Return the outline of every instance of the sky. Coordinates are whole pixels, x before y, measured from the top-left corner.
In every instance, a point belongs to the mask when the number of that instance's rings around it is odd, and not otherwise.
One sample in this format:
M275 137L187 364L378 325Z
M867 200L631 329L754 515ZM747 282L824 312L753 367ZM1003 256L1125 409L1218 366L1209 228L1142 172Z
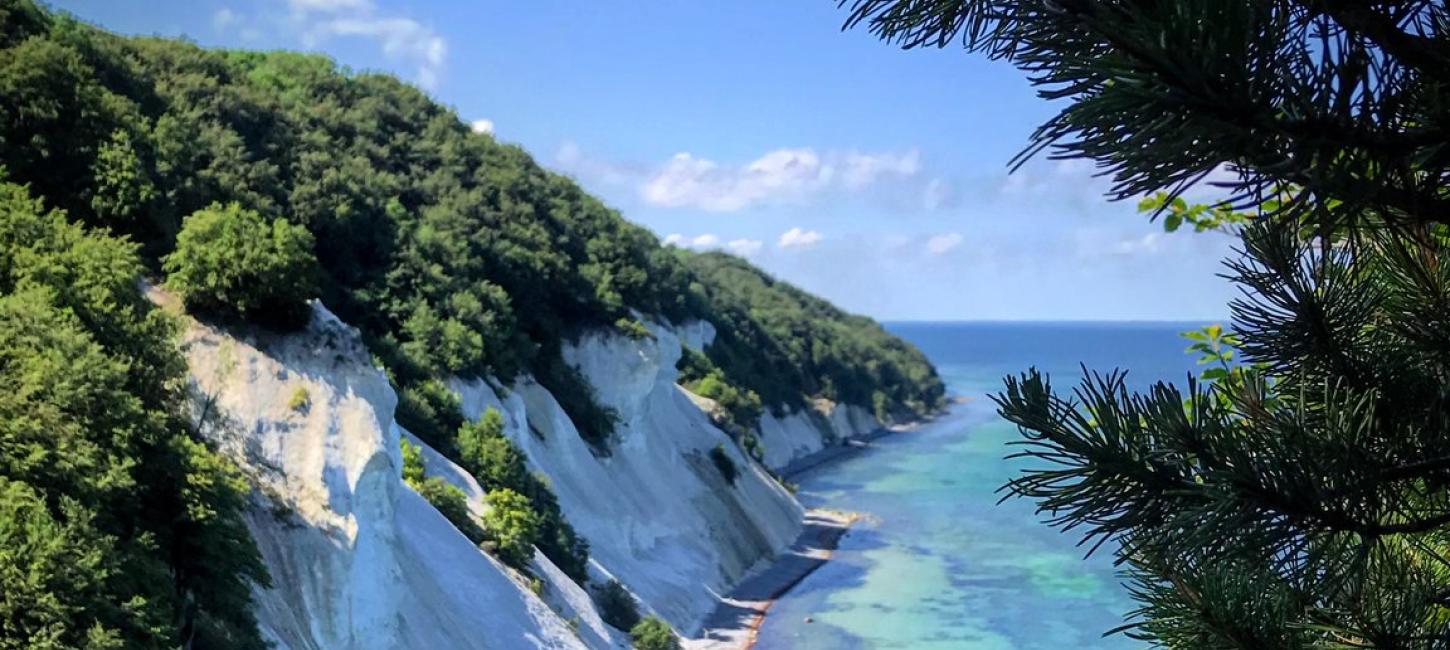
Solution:
M1165 233L1127 202L1108 202L1091 162L1035 159L1009 176L1008 164L1037 126L1063 107L1037 98L1023 74L1010 66L955 48L904 51L878 41L864 30L841 31L845 12L832 0L701 2L682 0L496 1L284 0L55 0L51 6L120 33L182 36L204 46L320 51L355 71L387 71L422 87L477 129L526 148L543 166L568 175L633 221L646 226L672 245L729 250L849 310L887 320L1219 320L1235 290L1219 276L1233 243L1219 234Z

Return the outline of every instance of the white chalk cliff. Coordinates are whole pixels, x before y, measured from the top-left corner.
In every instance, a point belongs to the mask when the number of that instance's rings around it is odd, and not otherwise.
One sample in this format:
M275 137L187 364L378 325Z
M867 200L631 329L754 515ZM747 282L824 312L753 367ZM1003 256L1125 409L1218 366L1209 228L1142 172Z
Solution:
M383 648L567 648L627 646L627 637L604 624L586 592L536 552L531 572L541 580L537 594L524 578L483 553L401 481L400 437L412 437L393 422L396 395L353 331L318 303L306 331L283 336L264 334L240 338L200 324L190 326L183 343L193 382L211 422L206 434L245 468L260 488L248 521L276 586L257 590L258 617L265 635L280 649ZM526 453L531 469L546 475L568 520L591 545L591 571L597 579L617 578L638 597L643 610L658 614L683 634L693 634L717 600L751 569L788 546L800 531L802 510L790 494L745 456L675 382L681 344L703 348L714 335L708 322L676 327L648 324L652 336L634 340L608 331L589 334L564 349L565 358L594 386L599 403L615 410L620 420L608 456L595 455L550 393L527 375L498 390L498 380L453 379L467 417L478 418L490 405L502 410L508 435ZM483 512L482 491L472 477L442 456L425 449L426 469L464 489L476 514ZM798 451L813 445L799 420L769 420L767 439L798 440ZM740 471L733 484L727 481L708 454L721 447Z
M817 400L811 408L778 416L767 411L761 418L759 429L760 442L764 448L762 462L771 469L782 470L830 445L839 444L846 439L867 435L881 428L883 424L864 408L854 405L835 404L825 400Z

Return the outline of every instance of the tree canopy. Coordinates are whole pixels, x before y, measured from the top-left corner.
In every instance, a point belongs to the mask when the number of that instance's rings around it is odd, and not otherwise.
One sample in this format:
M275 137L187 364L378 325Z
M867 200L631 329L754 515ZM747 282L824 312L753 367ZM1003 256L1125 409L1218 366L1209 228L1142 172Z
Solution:
M962 45L1026 70L1045 98L1064 102L1062 111L1038 130L1023 154L1092 159L1113 178L1116 199L1155 194L1144 204L1172 230L1185 223L1238 236L1242 246L1226 273L1244 292L1233 304L1234 332L1202 332L1193 347L1218 363L1203 379L1132 393L1119 372L1091 373L1076 390L1064 394L1035 370L1010 378L996 403L1025 436L1020 453L1038 462L1007 486L1010 493L1035 500L1051 522L1115 553L1139 606L1124 629L1130 635L1169 648L1432 648L1450 642L1450 465L1444 451L1450 448L1450 240L1445 142L1450 90L1450 10L1437 1L1189 0L1122 2L1103 0L850 0L849 26L861 25L903 47ZM1180 195L1212 173L1223 202L1191 207Z
M563 520L548 486L518 467L519 455L492 432L460 442L464 419L447 378L491 377L503 384L529 372L548 388L598 454L609 454L614 417L560 351L585 330L614 327L632 338L647 335L640 318L674 325L701 318L720 320L721 344L708 350L720 372L712 381L758 394L773 408L796 408L821 395L902 416L924 413L940 403L941 383L922 354L878 329L847 339L830 335L870 325L770 279L743 262L674 251L520 149L471 131L453 111L388 75L352 72L317 54L206 49L174 39L117 36L25 0L0 0L0 219L0 468L1 552L24 567L72 564L87 571L58 572L49 583L33 572L0 570L5 633L67 644L258 646L247 602L250 585L267 579L240 519L247 492L237 471L196 439L185 416L184 366L173 341L174 325L141 297L141 281L166 278L195 316L285 328L300 324L302 301L317 298L359 331L399 389L398 422L456 461L465 444L480 479L517 493L540 548L575 578L583 576L588 547ZM464 528L457 494L425 479L418 485ZM748 290L718 286L736 279L726 268L753 282Z
M606 453L614 415L596 404L590 388L559 356L561 345L585 330L633 322L637 314L675 324L694 318L718 319L724 345L709 351L731 382L755 391L775 408L794 408L819 395L872 408L875 393L893 415L921 414L940 404L941 384L924 356L865 320L841 313L809 295L776 282L743 262L674 251L560 175L542 169L523 149L471 131L454 112L386 74L354 73L319 55L205 49L170 39L120 37L36 8L29 0L2 0L0 79L0 159L13 177L84 224L109 228L138 242L153 270L170 254L174 270L206 261L182 226L188 214L217 235L244 230L221 221L266 221L276 251L256 258L295 265L305 242L290 225L303 227L317 243L316 297L365 335L403 388L438 377L491 375L506 381L529 370L554 393L585 437ZM414 401L400 412L410 429L435 428L450 436L457 428L425 414L438 403ZM222 295L213 286L214 310L254 314L248 293ZM230 268L206 277L223 280L265 270ZM285 287L288 303L312 287ZM724 285L748 279L750 289Z
M254 211L244 209L233 203L225 206L214 204L185 218L174 249L163 261L168 286L180 293L187 308L201 314L232 320L247 320L285 327L304 325L308 312L305 302L316 293L316 264L313 254L313 238L310 232L283 219L268 221Z
M173 648L194 641L212 648L264 648L250 610L251 585L268 583L268 576L241 518L249 489L237 468L199 442L188 419L182 360L174 342L175 323L148 303L138 290L142 265L134 245L68 222L63 212L48 210L23 187L0 181L0 643L22 647Z

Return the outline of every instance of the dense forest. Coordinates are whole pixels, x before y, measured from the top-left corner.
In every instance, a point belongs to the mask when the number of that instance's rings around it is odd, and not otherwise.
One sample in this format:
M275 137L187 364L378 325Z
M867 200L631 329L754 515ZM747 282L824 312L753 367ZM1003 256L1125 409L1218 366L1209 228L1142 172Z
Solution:
M259 642L246 614L247 582L267 579L239 521L246 488L233 467L205 447L186 416L184 368L172 341L176 324L140 298L140 280L166 284L195 316L221 325L291 329L306 321L305 301L314 297L359 330L399 390L398 420L424 440L479 473L515 473L519 459L492 434L460 446L461 412L442 381L449 376L488 377L505 384L526 371L548 387L601 456L609 454L614 414L595 403L587 383L561 359L562 346L589 329L614 328L630 336L648 336L641 317L670 324L706 318L720 334L685 377L737 407L746 430L765 408L789 412L818 397L863 406L890 420L924 414L942 405L943 386L922 354L864 318L850 316L731 257L668 248L563 177L540 168L523 150L470 130L453 111L388 75L352 72L319 55L205 49L173 39L119 37L23 0L0 0L0 365L0 566L31 568L1 573L4 635L52 639L57 646L173 646L206 636L206 647L250 647ZM563 521L547 487L495 478L493 484L516 487L537 511L539 548L577 578L588 548Z

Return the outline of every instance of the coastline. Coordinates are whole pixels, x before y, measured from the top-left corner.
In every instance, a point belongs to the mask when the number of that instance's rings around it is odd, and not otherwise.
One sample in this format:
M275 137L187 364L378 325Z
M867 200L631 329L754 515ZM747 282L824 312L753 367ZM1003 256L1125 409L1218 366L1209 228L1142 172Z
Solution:
M748 650L754 646L761 626L772 605L813 572L831 559L842 538L862 514L816 508L806 510L803 530L792 546L762 569L750 575L720 600L715 609L703 622L698 638L684 639L683 647L693 650ZM778 472L781 479L791 479L868 449L874 441L896 434L910 432L932 422L966 398L951 399L948 406L934 413L903 424L883 426L869 433L844 439L838 444L827 447L790 462Z

